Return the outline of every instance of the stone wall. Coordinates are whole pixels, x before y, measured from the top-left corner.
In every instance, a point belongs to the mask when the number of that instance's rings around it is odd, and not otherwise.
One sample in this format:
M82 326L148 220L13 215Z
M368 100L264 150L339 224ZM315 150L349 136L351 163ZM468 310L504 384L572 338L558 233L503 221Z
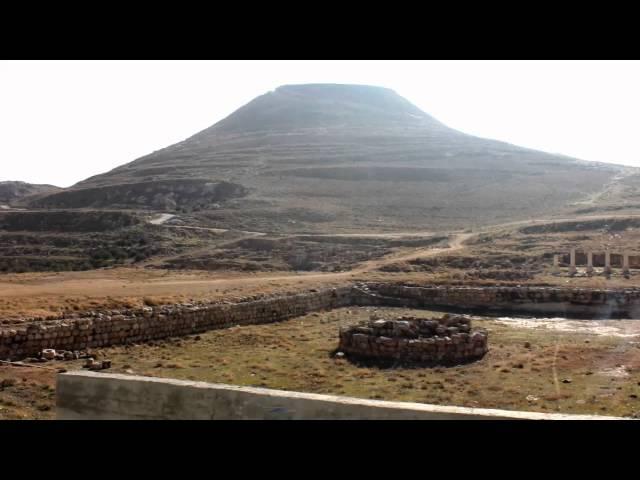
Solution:
M353 326L340 330L338 349L352 359L398 364L438 365L461 364L481 358L488 350L486 332L471 331L471 320L464 317L447 315L437 319L425 319L410 317L401 317L395 320L373 320L367 323Z
M279 297L193 305L186 304L134 310L99 312L59 319L37 320L0 327L0 359L19 359L36 354L46 348L66 350L76 350L152 340L203 332L208 330L232 326L276 322L300 316L313 311L354 305L361 306L384 306L414 308L433 308L496 313L522 313L574 317L608 318L615 317L640 318L640 290L634 289L617 290L569 289L546 287L506 287L412 286L397 284L371 283L347 287L309 292Z
M435 307L456 310L474 311L480 313L506 313L563 316L577 318L640 318L640 289L594 289L578 288L506 286L500 287L444 286L412 286L397 284L369 283L366 288L359 289L355 302L360 305L384 305L417 308L430 308Z
M24 325L0 329L0 358L18 359L34 355L45 349L79 350L128 343L136 343L176 336L180 336L233 326L276 322L300 316L312 311L337 308L351 304L350 287L280 297L230 303L221 303L198 305L178 305L119 312L97 313L84 317L34 322Z

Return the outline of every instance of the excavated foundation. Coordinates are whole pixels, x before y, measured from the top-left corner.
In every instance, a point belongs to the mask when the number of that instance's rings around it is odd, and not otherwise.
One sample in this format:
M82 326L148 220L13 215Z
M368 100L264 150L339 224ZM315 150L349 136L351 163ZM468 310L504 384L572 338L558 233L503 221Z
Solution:
M170 337L183 336L231 326L277 322L304 315L310 312L352 306L381 306L411 308L424 308L482 313L550 315L572 318L640 318L640 290L569 289L550 287L472 287L450 286L416 286L386 283L369 283L284 296L243 299L235 303L226 302L172 305L139 309L94 311L67 317L56 317L24 319L20 322L3 322L0 326L0 359L18 359L35 355L45 349L67 350L71 351L131 343L138 343Z
M479 330L473 331L471 327L471 320L465 317L445 315L441 318L433 319L424 319L412 317L400 317L396 319L383 319L375 320L340 330L338 350L346 354L350 359L383 364L399 364L420 366L449 365L467 363L482 358L488 350L488 333Z

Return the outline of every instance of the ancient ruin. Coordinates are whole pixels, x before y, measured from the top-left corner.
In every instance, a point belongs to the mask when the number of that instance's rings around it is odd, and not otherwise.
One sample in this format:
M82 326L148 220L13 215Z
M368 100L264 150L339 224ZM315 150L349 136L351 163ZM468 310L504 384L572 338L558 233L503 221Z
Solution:
M409 308L442 308L483 313L504 313L558 315L585 318L640 318L640 289L599 289L543 287L417 286L395 283L367 283L289 295L260 298L252 297L241 298L236 302L217 302L197 304L184 304L121 310L87 312L70 316L25 319L19 322L0 325L0 359L22 359L37 355L45 349L77 351L114 345L141 343L165 338L189 335L232 326L278 322L321 310L328 310L349 306L379 306Z
M635 268L640 267L640 256L631 256L628 251L620 254L613 254L617 259L617 264L612 263L612 252L607 250L603 253L594 253L593 251L577 252L575 248L572 248L569 254L553 254L553 261L552 272L555 276L560 274L560 265L568 266L568 275L574 276L579 274L577 267L584 265L586 258L586 267L584 272L587 276L591 276L597 273L594 267L602 267L601 274L607 277L613 275L613 267L619 267L623 276L627 278L631 275L631 265ZM583 261L576 260L579 255Z
M340 330L338 351L345 353L351 358L395 363L427 365L445 365L460 364L479 359L488 351L487 332L471 331L471 319L461 316L444 315L442 318L424 319L413 317L399 317L395 319L370 320L369 322Z

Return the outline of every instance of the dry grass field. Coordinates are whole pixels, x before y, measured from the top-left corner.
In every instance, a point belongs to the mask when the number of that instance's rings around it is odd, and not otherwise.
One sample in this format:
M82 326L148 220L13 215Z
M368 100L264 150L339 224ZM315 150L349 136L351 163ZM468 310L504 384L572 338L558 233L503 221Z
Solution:
M553 253L568 253L570 248L623 251L639 254L637 246L640 236L640 217L627 217L623 220L610 219L579 223L579 232L573 223L547 223L550 227L504 226L473 233L452 233L448 242L429 242L429 235L411 247L411 237L392 237L392 243L357 243L365 237L355 237L355 249L365 248L359 262L336 263L344 270L335 272L282 270L256 271L219 269L209 270L171 269L161 268L168 258L182 258L183 254L171 257L159 257L142 265L73 272L54 272L7 274L0 276L0 318L12 322L21 317L54 315L96 309L105 309L174 303L196 300L227 298L265 293L282 293L331 285L341 285L357 280L381 280L436 284L472 284L476 285L523 284L595 287L631 287L639 285L640 269L632 269L630 278L624 278L617 269L609 280L601 275L587 277L581 267L576 277L568 277L565 270L559 277L551 274ZM270 256L269 252L242 250L237 253L239 259L244 261L257 254ZM325 242L319 242L320 237L308 237L332 250L335 246L331 237ZM346 254L338 249L336 259ZM209 252L217 252L216 247L212 246ZM228 240L234 246L238 241ZM203 255L206 249L199 247Z
M337 328L369 318L372 308L353 308L317 313L275 324L238 327L140 345L98 349L95 354L114 363L110 371L378 399L547 412L602 414L635 417L640 414L640 321L633 320L571 321L476 319L473 326L488 329L490 351L482 360L464 366L419 369L362 367L330 356L337 345ZM570 247L628 249L636 254L635 245L639 237L636 217L610 217L606 219L508 225L475 232L451 233L445 243L403 244L407 235L390 237L401 242L373 257L368 256L340 272L166 270L152 264L76 272L4 274L0 280L0 316L7 325L26 315L48 315L106 308L116 308L221 298L232 300L242 296L266 293L290 293L312 288L343 285L359 280L378 280L433 284L542 284L601 287L638 286L639 270L633 270L630 278L621 277L550 275L551 253L566 253ZM81 369L82 361L0 367L0 419L54 418L55 377L59 369ZM388 315L432 316L438 312L382 309Z
M25 317L65 316L80 312L222 299L232 301L249 295L286 294L361 281L379 281L464 285L546 285L597 287L640 287L640 262L626 279L617 269L612 277L588 276L582 267L574 277L551 274L553 254L568 254L569 249L640 253L640 172L635 168L583 161L468 135L447 127L388 88L347 85L287 85L262 95L216 124L183 141L63 189L47 186L0 182L0 328L25 321ZM640 320L577 321L476 318L473 325L489 331L489 353L479 362L447 368L369 368L331 357L340 327L369 318L370 307L318 312L280 323L231 328L146 344L99 349L94 353L113 362L111 371L378 399L547 412L584 413L638 417L640 413ZM54 418L55 376L59 369L80 369L82 361L0 365L0 418ZM388 315L431 316L438 312L381 309Z
M316 313L274 324L237 327L135 346L120 346L96 350L98 358L109 359L114 363L110 372L174 378L367 398L451 405L533 411L612 415L631 417L640 416L640 325L638 320L549 322L543 324L492 318L473 318L474 328L485 328L489 333L489 352L482 360L461 366L434 368L387 368L365 367L331 356L337 345L338 328L368 319L374 308L345 308L332 311ZM41 363L50 369L0 366L0 379L8 384L0 390L0 418L54 418L54 380L57 368L79 369L83 361ZM441 316L441 313L418 310L384 308L376 310L379 315L413 315L421 317Z

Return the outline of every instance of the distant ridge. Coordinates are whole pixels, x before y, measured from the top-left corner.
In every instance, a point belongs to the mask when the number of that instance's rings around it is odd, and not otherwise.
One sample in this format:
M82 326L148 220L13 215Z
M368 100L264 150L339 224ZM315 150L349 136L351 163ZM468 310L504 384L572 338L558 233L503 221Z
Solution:
M21 181L0 181L0 204L10 205L32 196L48 194L60 191L61 188L51 185L46 185L32 184Z

